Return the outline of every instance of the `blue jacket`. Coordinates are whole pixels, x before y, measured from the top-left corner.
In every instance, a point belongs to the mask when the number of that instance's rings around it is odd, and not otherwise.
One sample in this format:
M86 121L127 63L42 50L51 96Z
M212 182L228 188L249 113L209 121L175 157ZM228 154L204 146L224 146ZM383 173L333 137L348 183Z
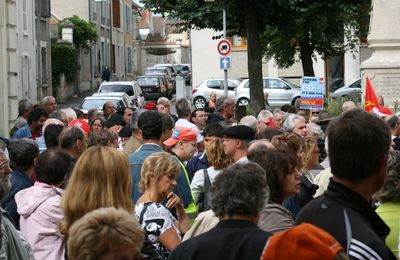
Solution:
M31 187L33 184L31 180L23 171L19 170L14 170L11 174L11 187L10 191L4 198L1 202L1 207L9 213L13 220L17 229L19 230L19 220L20 216L17 212L17 208L14 195L21 190Z
M13 140L21 138L32 138L32 134L30 130L29 126L26 122L22 127L17 130L12 137Z
M204 153L194 156L192 159L187 162L186 167L187 172L189 176L190 180L192 180L195 173L199 170L207 169L209 167L207 157L205 153L204 151Z
M132 184L131 197L134 202L138 202L137 201L142 194L139 192L138 185L140 180L141 174L141 170L143 163L144 160L149 156L154 153L161 152L163 152L163 149L159 146L157 144L153 144L145 143L135 152L129 155L129 161L131 169Z

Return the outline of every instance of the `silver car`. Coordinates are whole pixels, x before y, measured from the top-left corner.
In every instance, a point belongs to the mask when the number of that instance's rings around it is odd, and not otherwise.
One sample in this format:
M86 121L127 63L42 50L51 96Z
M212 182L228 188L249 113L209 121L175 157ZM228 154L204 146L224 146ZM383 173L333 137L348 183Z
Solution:
M116 109L120 107L128 107L132 108L133 106L129 97L125 92L108 92L106 93L95 93L91 96L87 96L82 102L79 108L82 111L86 114L90 109L96 109L100 111L102 111L103 106L105 102L110 101L115 105Z
M361 79L359 79L346 86L344 86L338 89L332 93L331 92L330 97L335 98L340 98L340 97L348 99L356 99L354 100L360 101L361 99Z
M224 96L224 79L210 79L202 81L198 86L193 88L192 93L192 98L193 104L196 109L202 109L206 106L207 100L209 100L211 92L215 92L218 97ZM235 93L235 89L240 85L240 81L236 80L228 79L228 96L234 99Z
M264 77L263 80L264 94L267 99L267 104L271 106L281 106L287 104L294 105L298 105L300 99L301 93L301 88L293 83L290 82L285 79L281 78L269 77ZM250 101L250 91L249 80L247 79L242 81L238 87L236 88L235 101L238 106L248 106Z
M105 81L99 86L98 93L119 92L125 92L129 97L131 101L135 106L139 108L143 108L145 100L142 91L140 87L137 83L136 81Z

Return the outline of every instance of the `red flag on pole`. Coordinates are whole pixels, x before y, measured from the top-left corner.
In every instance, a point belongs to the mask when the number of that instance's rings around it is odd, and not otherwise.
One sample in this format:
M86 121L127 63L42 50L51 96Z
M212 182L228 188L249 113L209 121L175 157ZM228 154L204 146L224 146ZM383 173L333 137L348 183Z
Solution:
M393 113L390 109L385 107L381 107L379 103L371 83L368 77L366 79L366 88L365 103L364 107L365 111L369 112L373 112L377 114L380 116L389 115L393 114ZM383 115L379 115L380 114L378 113L385 114Z

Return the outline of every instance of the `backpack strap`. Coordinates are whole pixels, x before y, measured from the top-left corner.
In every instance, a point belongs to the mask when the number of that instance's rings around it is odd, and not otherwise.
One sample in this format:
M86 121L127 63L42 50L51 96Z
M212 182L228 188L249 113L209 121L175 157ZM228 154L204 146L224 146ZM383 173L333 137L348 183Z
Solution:
M207 194L209 191L211 187L211 184L207 169L205 169L203 170L204 178L204 186L205 192L203 193Z

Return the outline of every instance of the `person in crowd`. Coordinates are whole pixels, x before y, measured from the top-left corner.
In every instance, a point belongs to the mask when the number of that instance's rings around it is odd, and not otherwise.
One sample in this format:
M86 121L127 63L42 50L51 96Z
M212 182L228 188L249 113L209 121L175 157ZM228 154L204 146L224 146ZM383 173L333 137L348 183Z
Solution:
M104 127L104 120L101 118L97 117L95 118L91 121L90 122L90 127L91 133L97 133L101 131Z
M64 128L65 128L64 125L61 125L51 124L47 126L44 132L44 136L45 144L47 149L55 149L59 147L59 137Z
M207 119L207 115L204 110L200 109L197 109L193 111L191 115L191 119L190 121L198 127L200 135L203 131L206 124Z
M107 120L112 114L115 114L116 110L114 103L110 101L108 101L104 103L102 109L104 118Z
M167 99L169 98L164 97L160 97L157 101L157 105L163 105L165 107L166 111L166 113L170 115L174 120L175 123L178 119L177 115L171 114L171 104L169 100Z
M233 119L235 116L235 104L234 100L230 97L226 96L222 96L217 99L216 105L214 113L209 114L209 116L207 120L207 124L215 123L219 123L223 121L227 121Z
M68 243L68 253L69 259L125 259L138 260L142 259L140 254L140 250L144 241L144 236L143 231L138 224L136 219L132 217L131 213L122 209L116 209L112 207L96 209L86 214L72 225L70 229Z
M389 115L384 118L384 119L386 123L387 123L389 127L391 132L391 136L393 143L392 145L394 150L400 150L400 137L399 139L400 133L400 120L398 116L394 115Z
M156 111L161 113L165 113L167 114L168 112L164 105L160 104L158 104L157 106L156 104L156 109L155 109Z
M27 122L29 115L33 109L33 105L32 102L26 99L23 99L19 101L18 106L18 116L14 124L12 129L10 131L10 136L12 137L17 130L24 125L28 123Z
M319 259L342 260L349 260L349 257L344 252L342 247L335 238L323 230L313 225L307 223L303 223L295 227L271 236L268 241L260 260L287 259Z
M273 150L275 149L274 145L269 140L265 139L256 139L252 141L251 141L248 148L248 154L260 151Z
M66 113L60 110L54 110L54 111L50 113L48 118L52 118L57 119L62 122L66 126L68 125L68 121Z
M70 157L71 161L70 165L67 171L67 178L68 180L71 174L76 162L82 154L88 147L88 142L87 138L82 130L75 126L71 126L73 127L68 127L63 130L60 135L59 140L59 147Z
M73 108L73 109L75 112L77 116L77 119L83 120L85 115L83 111L77 108Z
M100 132L91 134L88 141L88 147L91 147L97 145L104 146L108 146L116 149L119 147L118 140L118 134L113 131L110 130L105 128L105 129L100 130Z
M127 143L131 137L133 131L131 127L127 126L126 126L122 128L118 134L118 136L119 136L122 148L124 149Z
M33 185L32 178L34 174L34 167L36 159L39 155L39 149L37 144L34 140L26 138L20 138L22 139L13 140L10 144L8 148L9 155L10 159L10 165L13 170L11 174L11 189L9 193L2 198L1 204L2 208L8 212L15 223L15 227L19 230L19 224L20 216L17 211L17 208L15 200L15 194L21 190L31 187Z
M208 164L206 152L202 153L194 156L192 159L187 162L186 167L189 176L193 176L190 178L193 178L195 172L196 172L200 170L206 169L210 166ZM210 124L206 125L203 131L205 148L207 148L207 146L210 142L211 141L223 137L222 133L223 127L219 124L213 123L215 124Z
M42 108L41 107L37 107L32 110L28 117L28 119L27 123L20 127L15 133L12 137L12 139L27 138L31 138L35 139L39 137L42 133L42 127L44 123L48 117L48 113Z
M132 128L132 135L131 137L125 146L123 150L123 151L129 155L136 151L141 145L142 143L141 133L139 128L138 125L138 118L142 111L138 110L134 110L131 119L130 125Z
M256 118L254 116L250 115L245 115L247 116L242 117L239 123L239 125L244 125L249 127L256 133L257 133L258 127L258 122Z
M190 104L188 100L184 98L183 98L176 100L175 107L179 119L178 119L175 124L175 128L187 128L191 129L196 132L197 138L196 143L198 152L203 152L204 148L204 144L203 135L200 134L200 131L198 127L194 124L190 122L191 114L191 109Z
M343 114L351 110L352 109L356 108L356 104L353 101L349 100L347 101L345 101L342 105L342 114Z
M221 132L224 136L223 141L224 151L227 155L231 156L236 163L244 163L248 162L247 155L247 151L249 143L255 138L255 133L250 127L242 125L237 126L233 126L225 129Z
M63 129L64 127L64 123L61 121L57 119L52 118L48 118L44 123L42 129L42 133L43 133L40 137L36 138L36 142L38 143L40 153L47 149L47 148L44 135L48 126L53 125L60 125Z
M131 122L131 118L133 114L133 112L131 108L127 107L121 107L116 110L116 114L121 116L126 125L128 125L129 126Z
M0 211L1 215L0 220L0 235L1 239L0 256L1 259L34 259L31 248L25 237L15 228L13 221L9 214L0 206ZM10 192L11 186L10 175L12 171L8 160L4 150L0 149L0 201Z
M140 190L143 194L138 200L135 209L136 215L139 223L146 233L161 256L166 257L170 251L174 250L180 243L181 239L181 234L184 234L190 227L189 219L186 213L183 205L178 196L172 191L177 185L176 179L180 172L180 165L167 153L155 153L144 159L139 186ZM168 209L176 209L176 219ZM159 202L166 200L165 206Z
M67 125L73 120L77 118L76 112L71 108L63 108L65 109L61 109L61 112L65 113L67 118L67 121L65 122L63 121L65 125L65 126L69 126Z
M272 149L263 149L265 150L252 151L249 155L249 160L258 163L265 171L267 180L270 190L270 196L268 202L260 214L258 225L261 229L272 233L276 233L291 228L294 224L294 217L292 213L283 206L283 202L292 195L297 194L300 190L301 174L298 169L295 154Z
M36 163L35 169L37 180L32 187L20 191L15 195L15 199L17 206L17 211L20 216L20 225L21 231L28 241L32 248L35 259L63 259L65 251L64 239L58 231L58 224L63 217L63 213L60 207L61 196L63 191L60 187L65 180L67 170L70 163L70 159L64 152L54 149L48 149L38 156Z
M169 259L174 260L182 259L189 260L206 259L210 260L223 259L229 259L233 260L238 259L259 259L266 242L270 235L270 233L263 231L257 227L258 217L268 198L269 192L264 170L257 164L251 162L243 164L235 164L225 169L217 176L211 189L211 207L215 214L220 220L218 224L209 231L188 240L179 245L171 254Z
M165 113L160 113L162 120L162 125L163 123L162 129L162 133L160 141L163 142L170 138L173 132L174 126L174 120L169 114ZM163 149L164 150L166 151L168 148L169 147L165 147L163 143Z
M60 232L65 235L68 242L70 229L73 224L87 213L98 208L113 207L119 209L123 209L131 213L134 219L134 206L130 197L131 186L132 184L129 172L129 163L126 154L109 147L103 146L94 146L85 151L76 163L68 185L61 199L61 207L64 213L64 217L60 224ZM158 255L152 245L145 244L142 248L151 258Z
M329 139L329 158L333 175L327 190L324 194L311 201L301 210L296 219L296 224L306 222L316 225L329 233L336 238L349 256L354 257L392 259L397 259L385 244L385 237L391 232L389 228L373 209L370 203L373 195L383 186L386 174L386 164L391 141L390 128L379 118L359 109L352 109L332 121L328 128L327 135Z
M57 103L56 102L55 98L52 96L47 96L43 98L41 102L41 106L45 109L48 114L49 114L56 110Z
M257 129L256 133L258 134L268 128L275 128L275 125L273 119L273 114L268 110L261 110L258 115L257 118Z
M175 192L180 198L190 218L194 219L197 214L197 209L190 186L191 177L188 174L185 167L184 162L189 160L193 157L196 147L196 132L188 128L175 128L174 132L170 138L163 142L164 146L170 147L170 152L175 160L179 163L180 169L180 173L177 179L177 184Z
M308 133L306 125L306 121L304 117L300 115L292 114L290 114L286 119L283 124L283 130L286 132L292 132L300 136L300 137L304 137L307 136Z
M84 133L86 137L88 137L90 132L90 127L89 123L86 120L78 118L71 121L68 126L70 127L73 126L80 128Z
M88 121L89 122L91 122L96 118L99 111L98 109L89 109L87 113Z
M111 69L107 66L105 66L104 70L102 72L101 79L104 81L110 81L111 77L112 77L112 73Z
M191 188L195 202L198 203L200 197L203 193L203 200L208 200L205 201L203 209L200 211L204 211L209 209L208 203L210 202L208 198L211 186L216 176L221 173L222 170L227 167L233 163L233 158L225 154L224 149L223 142L221 138L216 138L208 143L205 151L207 155L207 159L209 167L206 169L200 170L195 173L191 183Z
M389 153L388 161L386 168L386 178L383 187L379 190L375 196L381 204L377 209L376 212L389 227L391 231L385 241L387 246L391 249L394 255L400 258L399 247L400 217L400 191L398 188L400 184L400 151L394 151Z
M217 99L217 95L215 91L211 91L209 100L207 101L206 106L206 112L211 113L213 113L215 111L216 107Z
M307 123L307 126L308 136L312 136L316 139L318 148L320 153L319 162L320 162L324 161L327 156L325 149L325 136L321 126L315 123ZM319 173L320 171L324 169L321 165L319 165L315 168L310 171L315 175Z
M277 109L273 111L273 117L274 127L278 129L281 129L283 126L283 124L285 112L281 111L283 110Z
M297 111L296 107L295 107L292 105L287 104L282 106L281 106L280 110L284 112L284 113L293 114L297 113ZM283 121L284 123L284 120Z
M133 153L129 155L129 160L131 172L132 185L131 196L132 200L137 201L141 195L138 187L142 165L144 160L153 153L159 152L163 152L162 145L160 140L162 135L162 126L163 128L162 118L159 112L153 111L144 111L139 117L137 123L140 133L143 144Z
M271 141L274 136L281 135L284 133L281 129L273 128L266 128L258 134L258 138L260 139L264 139L269 140Z

